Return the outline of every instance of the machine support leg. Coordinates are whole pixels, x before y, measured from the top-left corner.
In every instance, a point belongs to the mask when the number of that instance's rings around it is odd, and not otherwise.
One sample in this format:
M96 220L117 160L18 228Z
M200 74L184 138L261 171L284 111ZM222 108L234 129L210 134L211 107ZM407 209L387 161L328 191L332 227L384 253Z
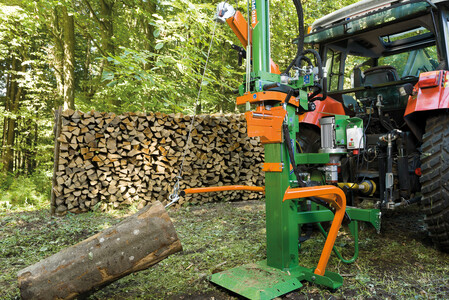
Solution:
M336 210L335 215L324 246L321 255L318 265L314 272L315 274L324 276L326 267L344 216L346 207L346 200L344 192L339 188L329 185L327 186L319 186L299 188L288 188L285 193L283 201L311 197L317 197L325 201L330 204L330 206Z

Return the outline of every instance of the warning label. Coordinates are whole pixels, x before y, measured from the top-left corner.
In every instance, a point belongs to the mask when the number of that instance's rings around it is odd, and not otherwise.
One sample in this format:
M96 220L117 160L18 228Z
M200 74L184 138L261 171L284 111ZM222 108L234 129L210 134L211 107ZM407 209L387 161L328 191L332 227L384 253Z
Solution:
M253 29L254 29L258 22L257 16L256 1L257 0L252 0L252 4L251 21L251 25Z

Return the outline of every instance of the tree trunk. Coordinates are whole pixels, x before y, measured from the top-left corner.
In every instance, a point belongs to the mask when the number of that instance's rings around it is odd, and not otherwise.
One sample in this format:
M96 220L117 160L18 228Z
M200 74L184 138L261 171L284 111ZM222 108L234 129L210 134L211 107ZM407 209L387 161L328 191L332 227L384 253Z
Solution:
M64 107L67 108L74 109L74 81L75 83L74 74L74 66L75 46L74 23L74 16L67 13L67 7L63 5L63 12L64 34L63 42L64 48Z
M112 18L113 6L114 2L110 3L106 0L100 0L101 14L101 21L100 25L101 31L101 42L103 50L107 55L114 55L114 45L112 41L113 33L114 33L113 29ZM101 73L106 68L108 64L108 60L106 58L102 60L101 69Z
M112 39L114 34L113 21L113 8L115 1L113 0L100 0L101 13L101 17L102 17L100 26L101 30L101 40L103 51L108 55L115 55L115 47ZM119 109L122 103L115 97L108 102L113 106L113 110ZM108 67L108 61L105 57L102 61L100 68L102 74L104 70Z
M62 32L61 27L59 21L59 12L60 6L56 6L53 11L53 17L52 30L54 34L54 60L53 65L57 88L57 97L56 101L54 105L55 108L63 104L64 98L64 50L62 38Z
M15 134L16 122L15 117L8 117L6 124L6 142L4 146L5 150L3 157L3 167L5 171L10 172L14 171L14 148ZM11 76L10 86L9 97L8 111L14 116L17 114L19 104L20 96L21 98L22 87L18 87L17 81L17 77L16 73L21 70L20 67L21 62L14 57L12 60L12 70L13 72Z
M90 89L91 82L90 84L91 66L91 38L87 36L86 45L86 51L84 64L83 77L85 83L83 87L83 91L86 95L90 93ZM90 100L90 96L89 94L89 98Z
M1 157L4 158L6 151L7 132L8 122L9 118L5 116L4 118L3 129L2 144ZM5 106L5 111L9 111L10 96L11 86L11 82L12 74L8 72L7 76L6 85L6 92L5 103L4 108Z
M155 26L151 24L153 24L153 20L149 21L147 17L143 17L142 24L145 35L144 44L145 49L149 51L150 53L154 53L155 49L154 50L155 44L155 35L154 37ZM157 9L155 0L144 1L142 0L141 3L141 7L146 11L147 15L151 16L156 13L156 9ZM144 66L144 70L149 70L153 65L153 63L147 62ZM153 59L153 57L150 58Z
M22 299L71 299L97 288L102 287L114 281L131 273L145 269L157 263L172 254L182 250L182 247L172 223L163 205L158 201L153 206L148 206L118 224L99 233L71 247L65 249L31 266L19 271L18 278Z
M34 121L32 125L33 136L30 147L30 155L28 158L28 164L27 162L28 168L28 174L32 174L35 171L36 167L36 163L37 149L39 134L37 121ZM36 113L36 117L35 120L38 120L38 113ZM38 108L36 107L35 111L38 111Z

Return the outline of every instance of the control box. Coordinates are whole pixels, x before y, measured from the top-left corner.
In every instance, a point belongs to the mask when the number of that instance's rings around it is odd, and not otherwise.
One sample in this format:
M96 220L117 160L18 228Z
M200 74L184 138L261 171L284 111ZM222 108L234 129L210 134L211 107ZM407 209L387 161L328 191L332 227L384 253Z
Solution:
M364 135L363 128L358 127L356 126L352 127L348 126L346 129L347 147L348 150L361 149L365 148L364 147Z

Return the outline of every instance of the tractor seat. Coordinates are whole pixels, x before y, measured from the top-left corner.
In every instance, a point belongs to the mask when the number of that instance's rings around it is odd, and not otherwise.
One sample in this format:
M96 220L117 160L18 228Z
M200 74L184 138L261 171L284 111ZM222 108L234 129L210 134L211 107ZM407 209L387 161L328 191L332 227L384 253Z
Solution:
M375 85L389 82L398 81L399 77L397 72L395 68L391 66L377 66L368 69L364 71L364 76L362 85L365 86L371 85Z

